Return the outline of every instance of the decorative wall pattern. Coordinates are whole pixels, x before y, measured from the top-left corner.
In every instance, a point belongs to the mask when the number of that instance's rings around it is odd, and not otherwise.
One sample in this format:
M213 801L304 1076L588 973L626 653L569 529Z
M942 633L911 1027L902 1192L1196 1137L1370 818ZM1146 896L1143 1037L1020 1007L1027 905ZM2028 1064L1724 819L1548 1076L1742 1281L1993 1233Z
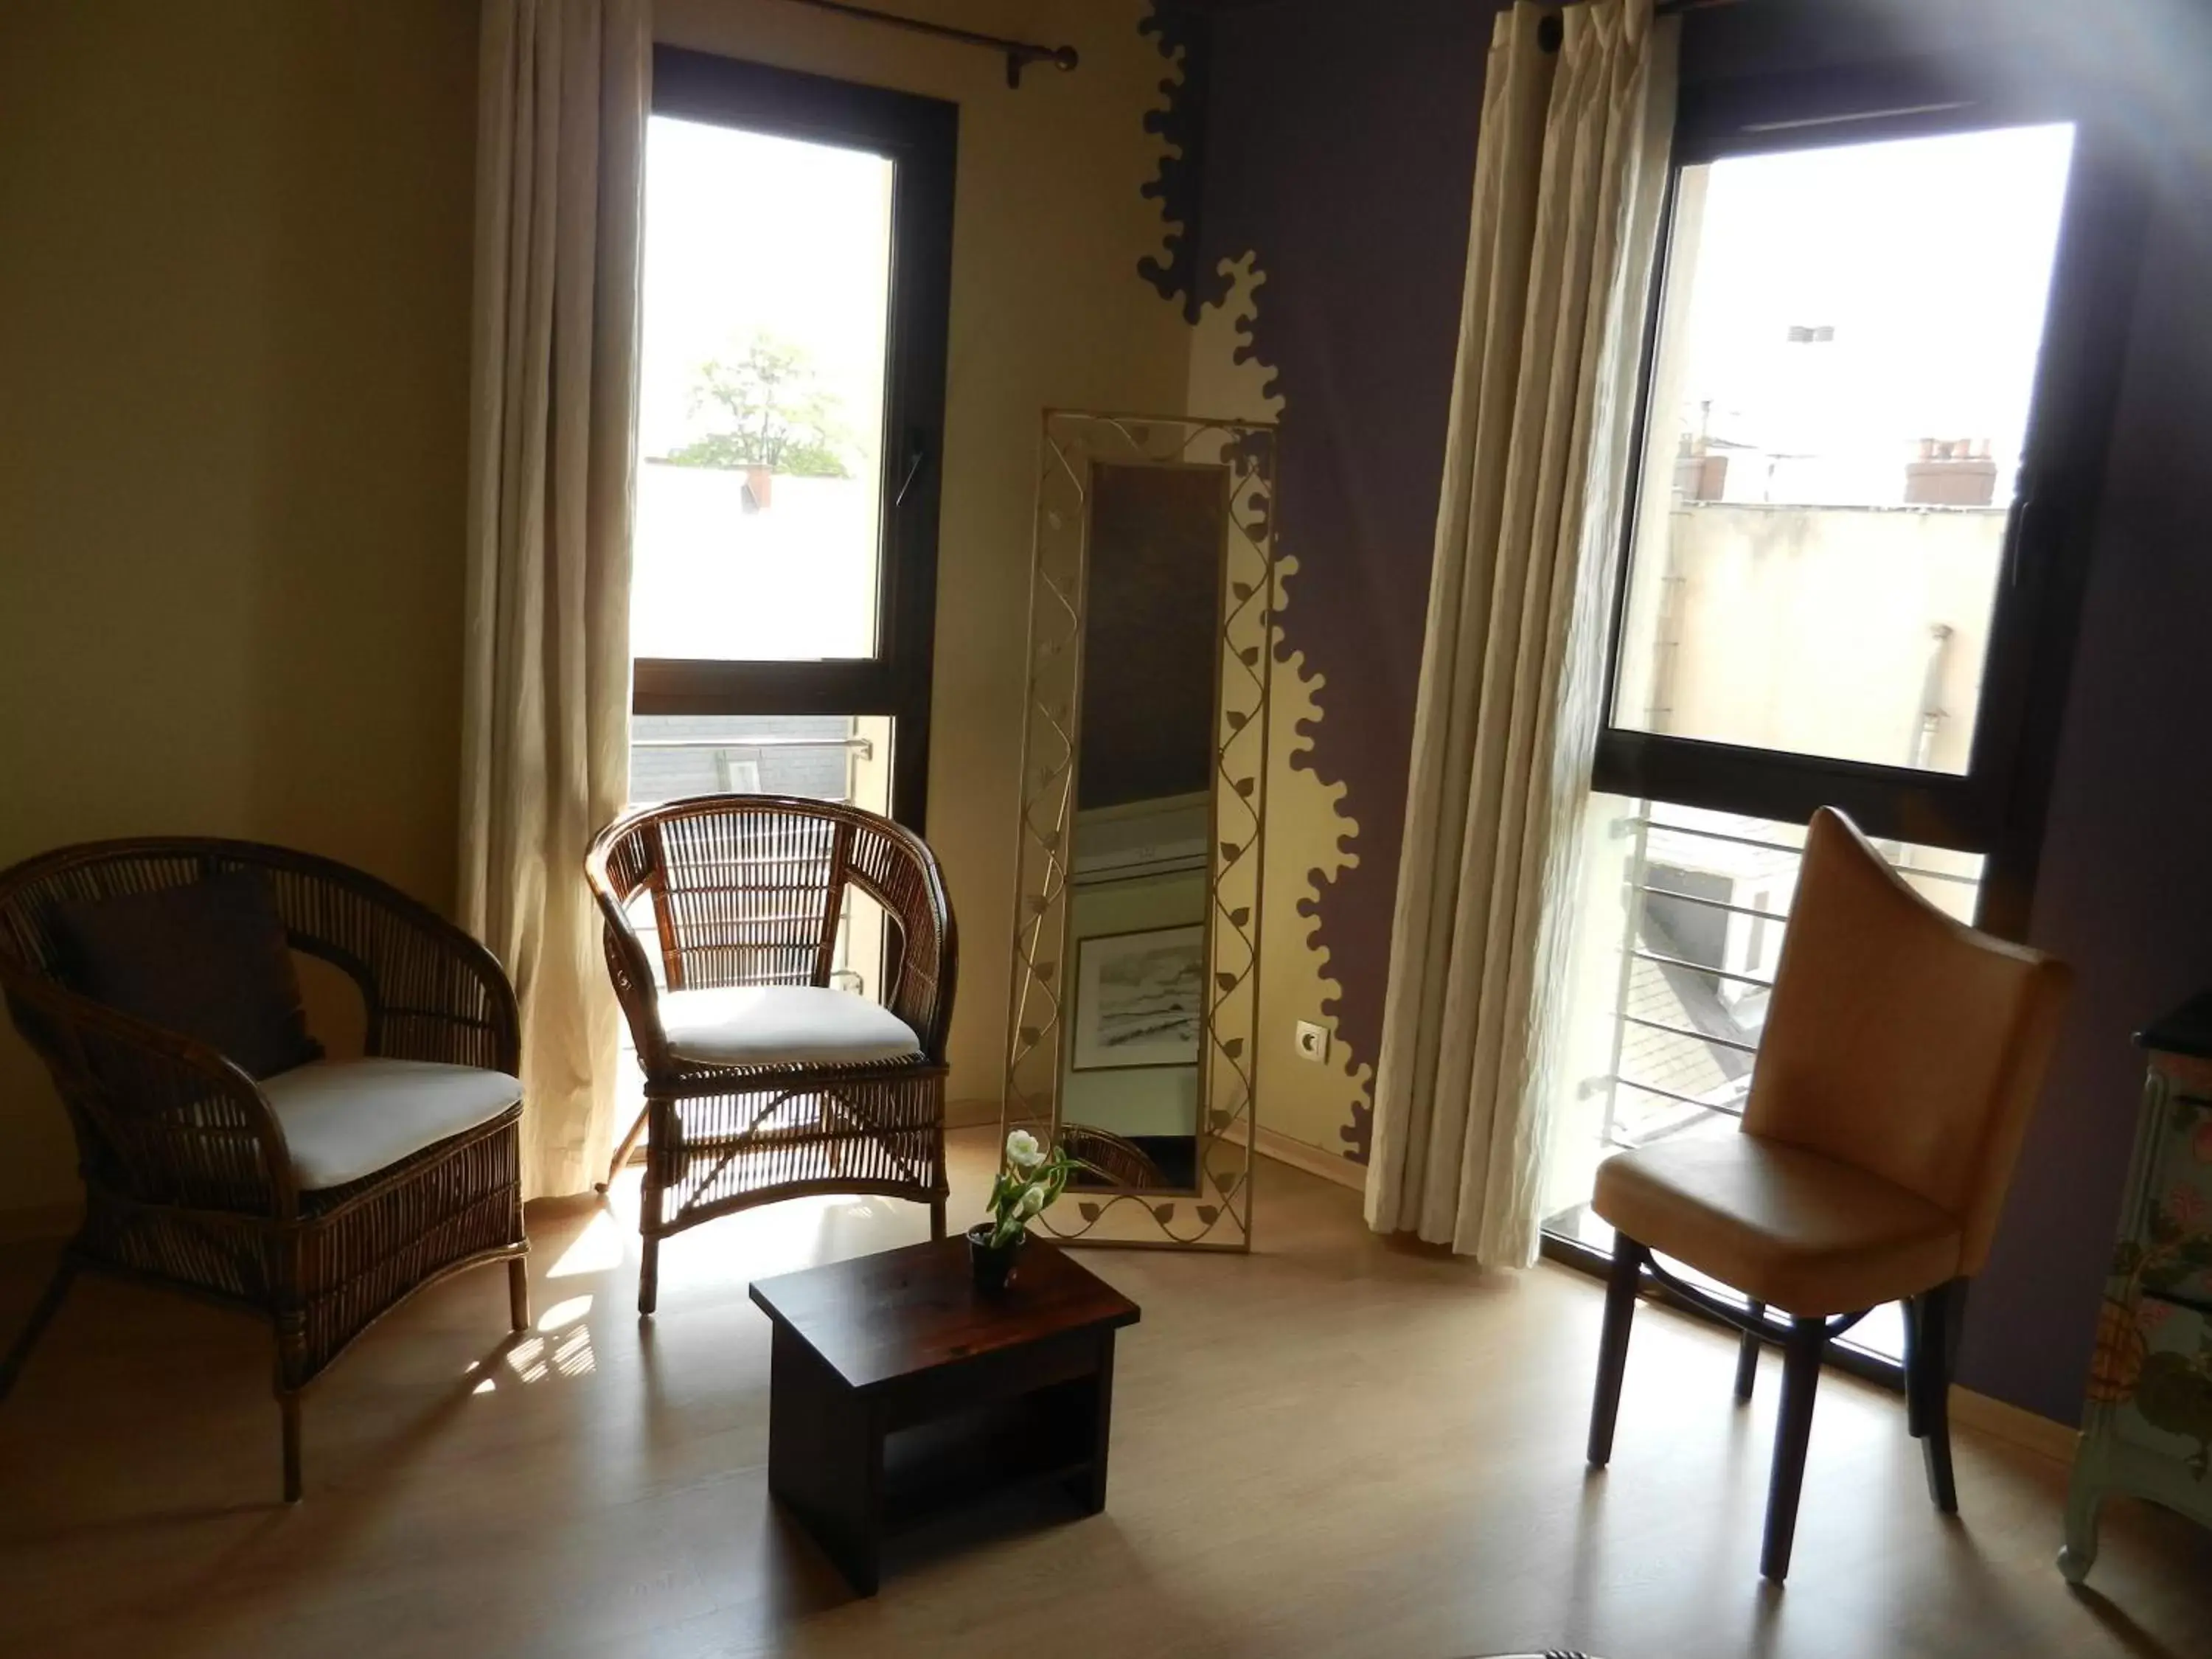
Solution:
M1227 290L1212 270L1200 268L1202 186L1206 124L1206 90L1210 82L1211 27L1202 8L1188 0L1154 0L1151 12L1139 25L1139 33L1152 39L1175 71L1158 83L1164 102L1145 114L1144 130L1164 141L1156 177L1141 188L1144 198L1158 202L1165 228L1164 252L1140 258L1138 270L1164 299L1180 302L1186 321L1196 325L1204 307L1220 303Z
M1493 5L1456 0L1401 0L1390 28L1347 28L1343 8L1318 0L1239 6L1156 0L1149 32L1182 69L1152 129L1171 139L1200 117L1194 202L1189 167L1163 166L1159 199L1176 217L1158 270L1188 314L1213 315L1224 264L1267 276L1231 362L1271 367L1282 405L1279 460L1284 563L1296 565L1281 615L1278 667L1292 661L1316 712L1299 722L1289 769L1326 795L1334 830L1297 883L1311 987L1328 987L1325 1011L1359 1077L1379 1044L1411 732L1462 284L1483 65ZM1364 1162L1368 1126L1364 1085L1349 1090L1330 1142ZM1280 705L1297 701L1284 673Z
M1343 811L1344 787L1325 783L1310 763L1315 729L1323 717L1322 683L1290 639L1297 625L1297 557L1279 552L1273 644L1275 659L1268 786L1270 801L1259 1030L1271 1047L1261 1084L1259 1127L1328 1152L1343 1152L1345 1129L1368 1112L1372 1070L1370 1057L1339 1036L1323 1065L1288 1058L1286 1036L1298 1019L1326 1017L1341 991L1316 939L1320 895L1353 864L1358 826ZM1215 267L1226 297L1204 308L1193 331L1187 406L1193 412L1281 423L1286 405L1273 389L1276 375L1257 352L1251 328L1266 276L1249 252ZM1284 521L1280 545L1296 544L1295 514Z

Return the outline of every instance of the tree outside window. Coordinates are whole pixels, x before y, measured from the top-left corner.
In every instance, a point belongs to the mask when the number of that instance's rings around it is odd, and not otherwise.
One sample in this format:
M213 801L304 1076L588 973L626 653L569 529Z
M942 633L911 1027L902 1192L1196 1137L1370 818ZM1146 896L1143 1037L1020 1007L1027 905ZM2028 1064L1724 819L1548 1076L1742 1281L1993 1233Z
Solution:
M787 476L841 478L852 477L851 459L856 446L842 419L842 400L822 387L817 372L802 347L766 331L757 331L738 354L705 361L696 370L690 407L717 428L672 449L664 459L673 465L722 469L763 467Z

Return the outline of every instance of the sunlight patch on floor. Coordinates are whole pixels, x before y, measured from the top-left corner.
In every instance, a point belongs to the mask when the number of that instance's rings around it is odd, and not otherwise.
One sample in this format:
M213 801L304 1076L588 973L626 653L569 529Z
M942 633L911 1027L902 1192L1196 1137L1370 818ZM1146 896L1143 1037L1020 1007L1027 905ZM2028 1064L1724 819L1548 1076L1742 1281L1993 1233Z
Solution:
M581 1232L572 1241L544 1277L549 1280L609 1271L620 1266L624 1259L629 1239L635 1235L634 1212L627 1226L609 1206L594 1213Z
M538 1329L543 1333L551 1333L574 1323L589 1313L594 1301L591 1295L586 1294L568 1298L555 1304L543 1314L538 1322Z

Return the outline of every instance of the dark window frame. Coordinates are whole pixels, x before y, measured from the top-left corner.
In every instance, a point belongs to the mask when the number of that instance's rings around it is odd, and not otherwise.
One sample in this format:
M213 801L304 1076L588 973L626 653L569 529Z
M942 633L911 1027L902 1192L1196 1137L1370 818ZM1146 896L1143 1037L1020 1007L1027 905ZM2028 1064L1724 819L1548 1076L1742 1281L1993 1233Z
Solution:
M925 828L936 610L936 589L958 106L941 100L659 45L654 48L653 114L869 151L895 162L883 448L876 654L867 658L806 662L647 658L635 659L631 711L641 715L849 714L892 717L891 817L919 831Z
M1620 544L1592 787L1601 792L1801 823L1820 805L1841 806L1871 836L1984 854L1979 918L1984 927L2016 939L2026 932L2129 330L2146 205L2144 181L2117 119L2003 57L1972 63L1943 57L1684 85L1643 344L1632 453L1638 458ZM2060 121L2075 125L2075 142L2017 488L2008 526L1968 772L1953 775L1641 732L1613 724L1622 635L1678 181L1682 168L1727 157Z

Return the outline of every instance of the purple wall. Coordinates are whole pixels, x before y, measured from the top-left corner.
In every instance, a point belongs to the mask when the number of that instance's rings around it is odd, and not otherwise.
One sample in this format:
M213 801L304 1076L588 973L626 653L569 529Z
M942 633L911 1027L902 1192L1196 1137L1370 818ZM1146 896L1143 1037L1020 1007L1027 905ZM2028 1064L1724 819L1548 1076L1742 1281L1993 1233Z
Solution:
M2212 162L2199 150L2193 167L2169 171L2148 238L2035 898L2031 939L2075 965L2078 988L1990 1265L1972 1292L1960 1381L2063 1421L2078 1419L2100 1293L2135 1124L2142 1066L2128 1034L2212 981L2212 326L2205 299L2212 291Z
M2080 986L1991 1263L1972 1296L1960 1381L2063 1421L2075 1419L2134 1120L2141 1068L2129 1032L2212 978L2212 15L2186 0L2140 0L2120 13L2042 0L1869 0L1816 9L1753 4L1686 18L1685 76L1791 68L2002 39L2039 10L2053 34L2029 56L2116 90L2159 160L2160 179L2037 889L2033 937L2075 964ZM1285 629L1327 680L1312 763L1322 777L1345 781L1360 864L1321 898L1321 937L1344 989L1338 1019L1359 1054L1371 1058L1379 1033L1412 711L1453 350L1489 4L1411 0L1361 11L1356 27L1330 0L1275 0L1216 14L1201 245L1205 262L1255 249L1268 281L1260 291L1259 355L1281 371L1283 545L1301 560Z
M1284 616L1285 643L1325 679L1309 764L1325 782L1343 782L1358 863L1320 891L1316 940L1343 992L1331 1012L1354 1054L1371 1064L1378 1051L1410 742L1464 266L1481 80L1493 6L1462 0L1403 0L1386 9L1389 27L1346 27L1346 8L1326 0L1286 0L1227 9L1215 17L1200 243L1201 269L1255 249L1263 272L1254 340L1286 402L1279 440L1280 553L1298 559ZM1345 1125L1351 1156L1365 1158L1364 1122Z

